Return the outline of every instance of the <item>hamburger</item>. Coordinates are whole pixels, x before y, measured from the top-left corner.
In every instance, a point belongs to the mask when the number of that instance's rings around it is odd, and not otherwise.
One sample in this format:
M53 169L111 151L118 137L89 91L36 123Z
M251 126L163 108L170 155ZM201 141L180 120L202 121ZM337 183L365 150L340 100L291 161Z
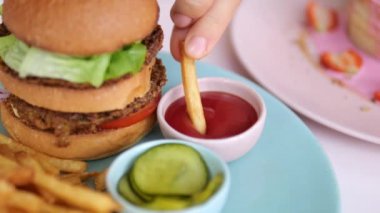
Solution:
M74 159L96 159L113 154L134 144L152 129L156 121L155 112L162 88L166 81L165 69L161 61L155 57L162 46L163 32L157 23L159 10L156 0L96 0L69 1L65 0L4 0L3 9L3 23L0 30L0 80L11 95L0 104L2 123L9 134L17 141L39 151L56 157Z

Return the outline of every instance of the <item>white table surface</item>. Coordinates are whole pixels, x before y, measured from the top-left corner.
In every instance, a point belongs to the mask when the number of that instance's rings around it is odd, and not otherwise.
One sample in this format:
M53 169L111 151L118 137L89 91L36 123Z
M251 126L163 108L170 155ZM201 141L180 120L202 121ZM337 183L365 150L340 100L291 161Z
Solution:
M301 118L319 140L320 144L327 155L335 172L340 192L341 206L342 213L371 213L380 212L380 146L345 135L329 128L321 125L301 115ZM228 29L211 54L201 61L216 65L240 74L251 79L234 52ZM170 9L174 1L172 0L158 0L161 8L159 21L164 30L165 38L163 50L168 52L172 25L170 18Z

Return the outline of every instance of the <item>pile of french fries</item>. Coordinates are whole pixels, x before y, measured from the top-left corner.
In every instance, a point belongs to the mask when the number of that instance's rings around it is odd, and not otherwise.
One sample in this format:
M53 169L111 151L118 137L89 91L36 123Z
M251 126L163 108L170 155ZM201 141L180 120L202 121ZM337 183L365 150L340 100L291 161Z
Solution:
M102 191L105 189L104 182L105 172L95 173L86 173L87 165L85 161L66 160L55 158L36 151L13 141L9 138L0 134L0 213L5 212L52 212L56 213L65 212L114 212L119 210L119 206L109 195ZM86 186L85 181L90 178L93 178L97 191Z

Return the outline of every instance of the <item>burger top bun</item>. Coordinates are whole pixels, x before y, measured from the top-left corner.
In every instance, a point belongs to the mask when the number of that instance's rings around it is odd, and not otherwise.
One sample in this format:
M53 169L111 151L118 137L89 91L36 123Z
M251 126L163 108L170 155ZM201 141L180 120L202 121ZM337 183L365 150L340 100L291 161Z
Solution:
M17 38L32 46L47 50L53 52L76 56L86 56L115 51L125 45L137 41L141 40L151 32L157 24L159 9L156 0L32 0L4 0L3 9L3 20L9 31L13 33Z

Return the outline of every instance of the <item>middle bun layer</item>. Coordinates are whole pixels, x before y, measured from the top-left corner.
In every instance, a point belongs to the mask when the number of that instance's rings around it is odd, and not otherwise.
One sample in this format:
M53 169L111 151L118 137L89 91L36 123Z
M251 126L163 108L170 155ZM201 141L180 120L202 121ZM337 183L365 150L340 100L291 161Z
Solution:
M0 65L0 81L3 82L5 88L11 93L29 103L33 105L55 111L64 112L69 112L86 113L108 111L122 109L129 103L133 101L137 97L143 96L150 88L151 67L155 64L155 60L152 60L150 64L144 66L140 72L132 76L122 78L112 84L107 84L99 88L81 89L77 89L65 87L50 86L39 84L30 83L6 71L10 68L3 64Z

